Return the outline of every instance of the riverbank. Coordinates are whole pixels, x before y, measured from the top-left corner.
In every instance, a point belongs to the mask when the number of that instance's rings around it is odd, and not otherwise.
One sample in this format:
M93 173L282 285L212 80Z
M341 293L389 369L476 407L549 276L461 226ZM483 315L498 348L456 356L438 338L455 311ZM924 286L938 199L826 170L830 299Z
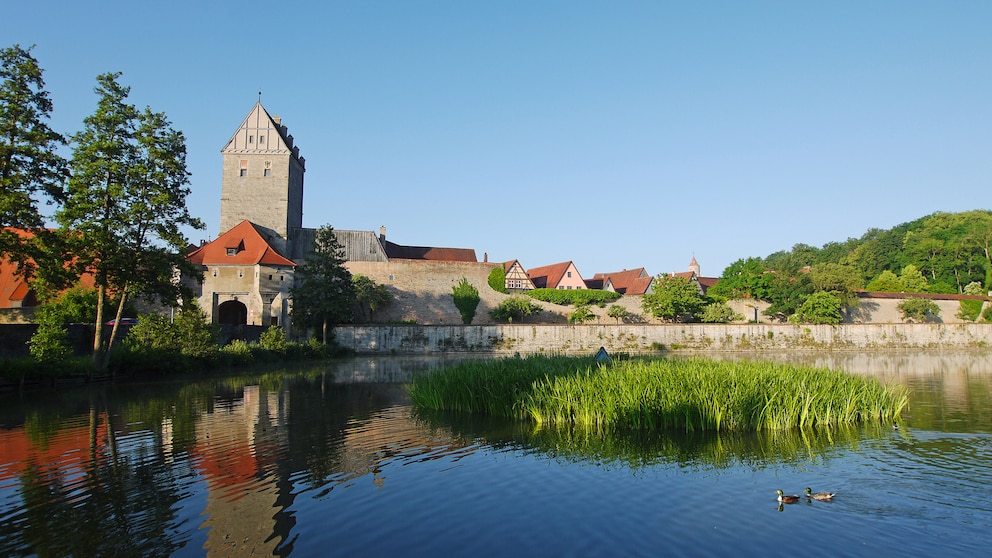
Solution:
M424 354L454 352L475 352L499 354L560 353L587 353L603 346L607 351L635 354L682 350L705 351L855 350L898 349L982 349L992 347L992 324L847 324L835 326L824 325L762 324L678 324L656 325L632 324L608 325L423 325L343 326L334 328L337 344L358 354Z

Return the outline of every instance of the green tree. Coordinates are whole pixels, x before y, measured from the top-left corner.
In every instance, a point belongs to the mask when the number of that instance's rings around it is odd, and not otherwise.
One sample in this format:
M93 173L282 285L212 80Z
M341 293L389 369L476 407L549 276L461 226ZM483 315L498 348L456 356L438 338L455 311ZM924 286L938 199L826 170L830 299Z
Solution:
M867 285L866 290L870 292L902 292L902 285L897 274L889 270L884 270Z
M508 291L506 287L506 273L502 266L494 267L490 272L487 279L488 284L494 291L506 294Z
M374 313L392 304L394 297L385 285L379 284L366 276L358 274L353 276L353 283L358 309L359 317L364 321L371 322L373 317Z
M746 298L766 299L770 293L771 275L767 273L764 263L761 258L739 259L726 268L717 283L706 292L708 296L727 299Z
M928 292L928 284L926 279L915 265L910 264L903 268L900 277L901 292L912 293L921 293Z
M665 274L660 274L653 283L652 291L642 296L642 307L645 312L657 318L670 321L680 321L691 318L703 308L707 301L700 292L696 284L684 277Z
M34 255L25 238L13 229L29 229L37 231L45 224L37 205L36 194L43 194L51 201L61 200L63 196L62 185L68 175L66 162L56 151L66 143L64 137L51 129L47 123L53 109L43 78L43 71L31 53L33 47L25 49L16 44L11 47L0 49L0 258L23 262Z
M771 291L768 299L771 305L762 312L767 316L781 321L786 319L797 311L811 294L816 290L808 273L799 273L794 276L783 273L775 273L771 282Z
M619 324L627 319L629 315L629 313L625 307L619 304L615 304L610 306L608 310L607 315L617 320L617 324Z
M452 287L452 294L454 303L460 314L463 324L470 324L475 316L476 310L481 300L478 289L469 283L467 278L463 277L458 284Z
M328 327L352 320L356 297L351 273L344 266L346 261L344 248L337 239L332 226L326 225L317 229L313 251L298 269L301 279L298 285L292 289L293 305L293 315L303 323L310 325L320 324L322 343L326 345L328 341Z
M185 204L190 191L184 134L173 129L164 114L152 112L148 107L142 113L126 101L131 89L118 83L119 73L98 75L95 91L99 97L96 112L84 119L84 129L73 136L72 172L64 205L56 215L65 241L70 248L77 273L88 272L94 276L98 299L94 346L94 361L100 369L107 367L116 334L117 324L107 343L106 353L102 356L103 302L109 292L118 296L116 319L118 324L129 298L135 295L173 305L180 299L192 298L188 287L174 279L176 272L195 277L200 273L183 256L188 243L181 230L185 227L203 229L203 223L190 215Z
M859 273L854 267L835 263L822 263L812 266L810 272L810 278L814 286L818 290L827 292L839 299L842 304L853 304L857 299L856 292L862 288L863 284Z
M568 316L568 323L575 324L580 324L595 319L595 314L591 311L587 305L580 305Z
M914 297L903 300L897 307L901 313L904 321L913 322L925 322L936 321L939 319L940 309L938 305L931 300L923 298Z
M517 295L506 298L495 309L490 312L490 316L497 321L505 321L511 323L514 321L521 321L527 317L541 312L541 307L532 301L529 297L521 295Z
M702 311L699 316L700 321L706 323L728 323L730 322L744 320L744 316L735 311L725 302L713 302L703 307Z
M830 293L823 291L817 291L809 296L790 318L790 321L797 323L825 324L834 325L839 324L842 318L841 313L842 301L836 296Z

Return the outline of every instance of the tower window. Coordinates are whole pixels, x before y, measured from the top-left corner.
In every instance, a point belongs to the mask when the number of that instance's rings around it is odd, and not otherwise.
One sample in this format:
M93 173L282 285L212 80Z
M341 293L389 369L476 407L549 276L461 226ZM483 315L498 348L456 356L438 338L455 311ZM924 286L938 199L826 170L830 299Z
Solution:
M247 176L248 172L248 160L240 160L240 176L243 177Z
M264 144L265 142L265 137L264 135L260 135L259 138L259 144Z
M271 161L265 161L264 164L264 168L263 175L267 177L271 175Z
M253 135L249 135L248 138L248 142L249 144L253 144L254 142L254 137Z

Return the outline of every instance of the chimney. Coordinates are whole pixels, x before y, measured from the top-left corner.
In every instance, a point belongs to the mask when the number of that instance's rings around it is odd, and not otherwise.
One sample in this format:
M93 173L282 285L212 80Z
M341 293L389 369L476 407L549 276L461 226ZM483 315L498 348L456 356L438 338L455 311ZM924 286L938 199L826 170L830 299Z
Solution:
M281 125L281 117L277 115L273 115L272 118L276 125Z
M386 236L386 229L385 225L380 227L379 235L379 239L381 242L385 242Z

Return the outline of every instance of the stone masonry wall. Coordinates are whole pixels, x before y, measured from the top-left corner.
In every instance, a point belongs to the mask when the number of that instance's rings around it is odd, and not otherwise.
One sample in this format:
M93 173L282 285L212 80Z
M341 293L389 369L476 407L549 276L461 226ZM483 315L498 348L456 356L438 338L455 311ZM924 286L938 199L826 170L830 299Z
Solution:
M590 354L603 347L610 352L642 353L680 349L724 351L915 349L988 349L992 344L992 324L846 324L837 326L776 324L570 325L468 325L425 326L419 325L368 326L346 326L335 328L336 341L358 353L415 354L447 352L489 352L501 354L526 353L575 353Z

